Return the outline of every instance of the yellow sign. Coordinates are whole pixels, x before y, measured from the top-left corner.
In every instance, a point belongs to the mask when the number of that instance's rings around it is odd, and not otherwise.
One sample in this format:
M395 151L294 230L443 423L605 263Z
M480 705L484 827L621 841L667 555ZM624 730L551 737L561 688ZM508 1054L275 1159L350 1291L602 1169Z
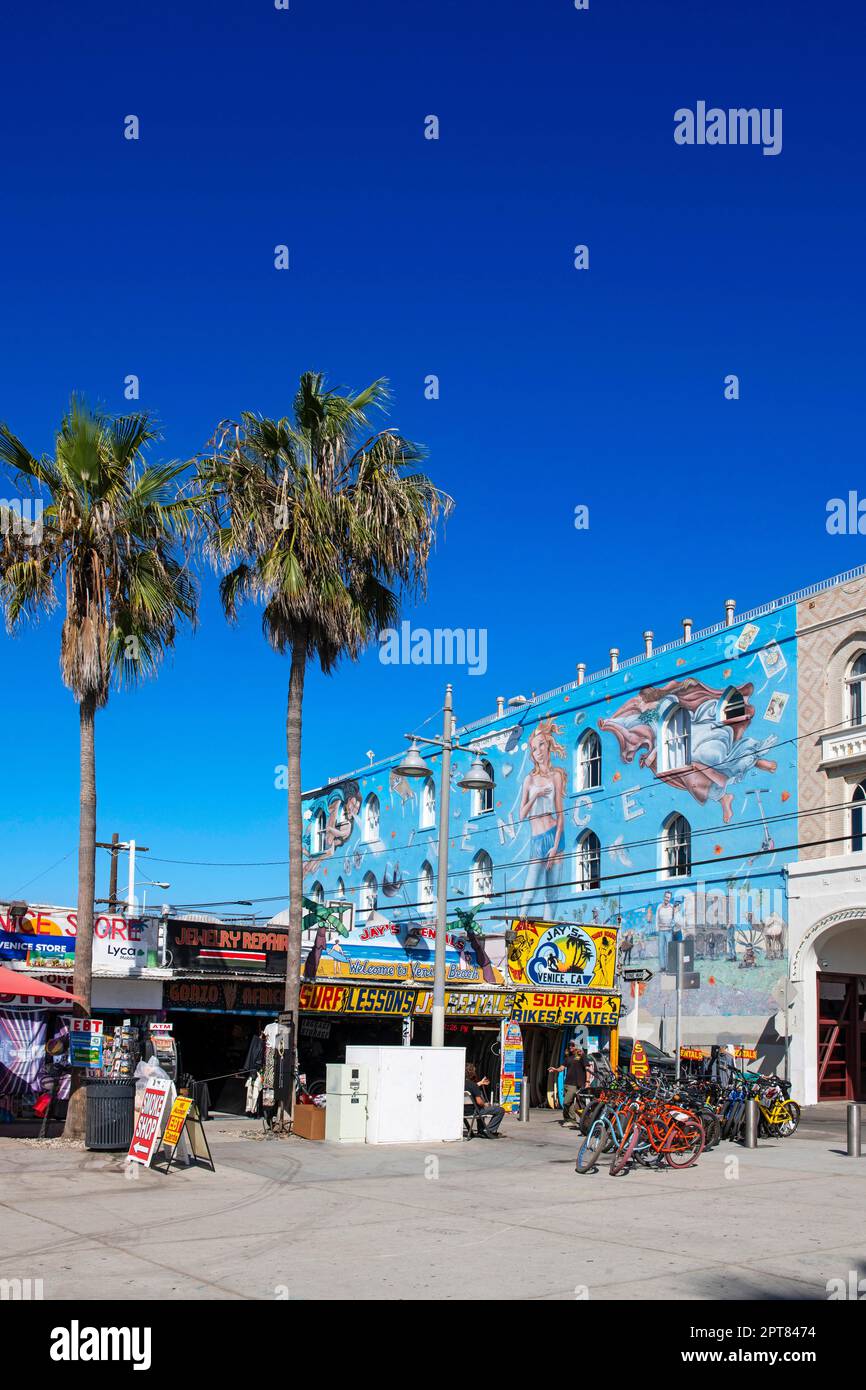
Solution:
M630 1066L630 1070L633 1076L644 1077L649 1075L650 1069L645 1048L642 1042L636 1040L633 1045Z
M735 1057L747 1060L756 1060L758 1056L757 1050L753 1048L749 1048L741 1046L734 1046L733 1051Z
M576 1025L583 1025L591 1027L616 1025L620 1014L621 1001L619 995L597 992L578 992L520 991L514 997L514 1005L511 1017L514 1021L527 1024L532 1023L554 1027Z
M686 1060L703 1060L706 1054L701 1048L695 1047L682 1046L680 1049L680 1058Z
M193 1102L191 1097L178 1097L174 1103L163 1136L163 1146L173 1148L178 1144L188 1112Z
M509 1017L511 1010L511 996L503 991L445 990L445 1009L447 1015L466 1018L471 1017L500 1019ZM432 1013L433 995L432 991L423 990L417 992L414 1010L415 1016L425 1016Z
M581 924L519 919L512 921L507 954L508 973L512 983L526 989L553 988L558 990L609 989L613 987L617 952L617 928L605 925L585 926Z

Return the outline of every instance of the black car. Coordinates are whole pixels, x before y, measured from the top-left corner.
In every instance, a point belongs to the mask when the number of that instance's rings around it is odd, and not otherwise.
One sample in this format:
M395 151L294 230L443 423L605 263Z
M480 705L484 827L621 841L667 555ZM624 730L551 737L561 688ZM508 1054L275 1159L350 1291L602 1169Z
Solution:
M659 1072L673 1076L676 1070L676 1062L673 1056L664 1052L653 1043L644 1041L643 1046L652 1072ZM633 1039L629 1037L620 1037L619 1044L619 1065L621 1069L628 1069L630 1065L633 1045Z

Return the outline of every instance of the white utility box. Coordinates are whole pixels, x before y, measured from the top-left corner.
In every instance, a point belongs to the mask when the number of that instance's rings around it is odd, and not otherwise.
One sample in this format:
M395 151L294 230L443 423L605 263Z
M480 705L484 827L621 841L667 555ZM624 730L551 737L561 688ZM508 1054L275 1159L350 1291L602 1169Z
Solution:
M465 1049L460 1047L423 1047L405 1046L385 1047L350 1045L346 1049L346 1065L367 1068L368 1082L366 1139L368 1143L417 1143L458 1141L462 1139L465 1078Z
M368 1089L368 1068L362 1065L327 1064L326 1076L325 1141L349 1143L364 1143L366 1138Z

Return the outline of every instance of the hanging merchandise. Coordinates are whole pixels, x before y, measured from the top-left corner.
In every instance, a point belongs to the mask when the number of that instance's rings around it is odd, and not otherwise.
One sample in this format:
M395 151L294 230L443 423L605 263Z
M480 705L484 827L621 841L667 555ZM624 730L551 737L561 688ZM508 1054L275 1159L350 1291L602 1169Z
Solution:
M245 1113L254 1117L258 1114L260 1097L262 1096L264 1085L264 1071L266 1047L264 1030L251 1037L244 1065L244 1071L246 1075L246 1090Z
M294 1066L294 1032L291 1015L284 1014L279 1021L267 1025L264 1030L264 1056L262 1098L263 1107L272 1120L280 1110L290 1111L291 1107Z

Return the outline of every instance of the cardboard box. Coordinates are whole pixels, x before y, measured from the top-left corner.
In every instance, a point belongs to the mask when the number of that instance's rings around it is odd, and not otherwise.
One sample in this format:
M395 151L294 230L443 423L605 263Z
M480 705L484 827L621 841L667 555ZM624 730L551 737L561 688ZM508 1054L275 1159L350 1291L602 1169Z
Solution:
M295 1104L292 1132L306 1139L324 1141L326 1116L324 1108L317 1105Z

